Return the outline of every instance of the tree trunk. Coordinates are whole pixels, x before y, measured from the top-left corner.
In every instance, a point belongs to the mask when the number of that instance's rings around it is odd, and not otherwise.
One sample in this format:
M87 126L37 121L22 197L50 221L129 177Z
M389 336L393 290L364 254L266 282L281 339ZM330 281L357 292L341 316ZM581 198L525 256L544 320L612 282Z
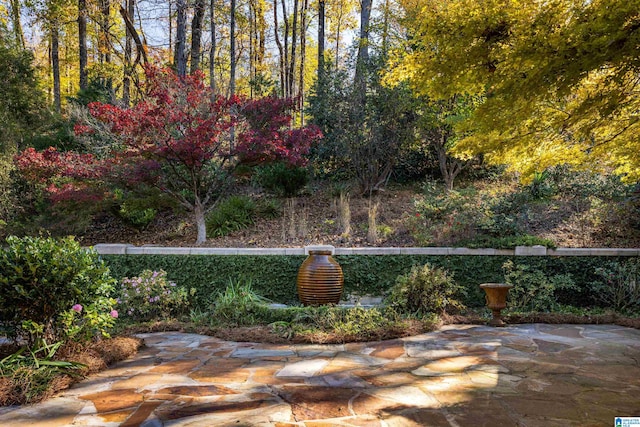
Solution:
M202 205L197 199L194 208L194 215L196 223L197 229L197 237L196 244L200 245L205 243L207 239L206 221L205 216L205 211Z
M251 81L255 82L256 77L257 73L255 53L255 46L257 43L257 28L255 16L256 17L254 0L250 0L249 3L249 73L250 83ZM250 99L254 99L254 84L250 84Z
M459 160L452 158L447 155L446 145L448 137L446 130L440 133L440 139L436 142L435 146L437 153L439 166L443 179L445 183L446 191L452 191L454 188L454 183L455 179L464 168L464 164Z
M236 21L235 17L236 11L236 0L231 0L230 19L230 83L229 88L230 96L235 96L236 76L236 37L235 33Z
M209 62L210 84L211 92L214 97L216 93L215 70L215 65L216 43L215 20L215 0L210 0L210 24L211 46L209 54Z
M191 56L190 73L192 74L199 69L201 50L201 45L202 27L205 10L205 0L196 0L194 6L195 9L191 27Z
M143 42L135 28L131 18L134 14L130 14L120 5L120 13L125 23L127 31L131 35L136 46L137 51L136 58L131 66L132 71L142 58L145 65L149 62L146 53L146 46ZM131 0L134 2L136 0Z
M303 112L304 98L305 93L304 88L305 63L306 59L306 42L307 22L308 0L303 0L301 12L300 39L300 68L298 94L298 111L300 115L300 122L301 126L304 126L304 116Z
M110 57L109 35L110 19L110 0L100 0L100 4L101 16L99 25L100 27L99 43L99 47L100 63L109 63L111 58Z
M132 62L133 40L133 36L127 25L126 27L125 50L124 52L125 62L123 80L123 102L125 106L130 106L130 93L131 77L133 70ZM129 17L133 16L135 12L135 0L127 0L127 12Z
M373 0L361 0L361 12L360 33L359 37L355 79L356 87L356 93L363 97L366 92L366 83L364 74L366 65L369 59L369 26L372 4Z
M291 52L289 68L289 79L288 77L289 85L289 92L287 96L291 98L294 96L295 88L295 70L296 56L297 54L296 49L297 41L298 19L299 0L294 0L293 18L291 38Z
M264 61L266 54L266 35L267 25L264 14L265 14L265 7L264 0L257 0L257 7L256 12L257 40L258 42L256 48L256 62L260 73L264 73Z
M88 84L87 67L88 63L87 44L87 16L88 16L86 0L78 0L78 31L79 53L79 85L81 90L86 89Z
M187 67L186 64L187 60L186 55L186 32L187 4L186 0L178 0L176 5L177 9L176 32L176 36L174 56L174 65L176 68L176 72L178 76L182 77L186 76L186 71Z
M284 96L285 86L285 75L284 70L285 66L284 57L284 49L281 41L279 35L278 21L277 12L277 0L273 0L274 24L274 33L276 44L278 48L279 54L279 72L281 91L281 95Z
M323 81L324 71L324 61L325 39L325 0L319 0L318 3L318 72L317 77L319 82Z
M387 56L389 52L389 19L390 9L389 0L385 0L385 3L383 13L383 17L382 40L382 51L383 55Z
M59 49L59 39L58 24L57 23L51 23L50 33L51 47L51 61L53 80L53 85L54 107L59 114L61 110L61 97L60 74Z
M21 23L20 14L20 8L21 8L19 0L11 0L11 16L14 35L15 41L16 46L23 49L25 48L25 43L23 31Z
M284 61L283 59L284 88L283 89L285 97L288 97L290 92L290 83L288 70L290 61L289 60L289 37L290 27L288 18L288 14L286 8L286 0L281 0L282 11L283 15L284 33Z

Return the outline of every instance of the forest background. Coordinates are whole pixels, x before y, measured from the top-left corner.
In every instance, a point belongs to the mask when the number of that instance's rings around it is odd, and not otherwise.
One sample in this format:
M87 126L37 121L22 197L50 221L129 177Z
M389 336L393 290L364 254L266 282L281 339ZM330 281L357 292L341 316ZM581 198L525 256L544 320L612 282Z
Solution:
M112 1L108 0L4 0L0 5L0 118L1 122L0 225L3 234L26 234L39 230L83 235L97 229L114 230L114 219L134 236L150 231L140 242L155 243L150 236L167 227L165 210L179 219L181 209L192 213L193 221L173 221L170 234L190 239L197 228L197 242L239 230L241 220L211 217L226 202L233 211L248 210L249 224L258 222L257 210L273 211L284 242L314 240L309 224L317 205L291 198L303 194L324 195L329 213L316 221L315 230L330 229L331 243L466 244L470 238L538 235L537 244L558 233L558 228L535 233L542 223L563 222L570 234L586 224L593 228L612 223L595 242L584 236L568 244L633 244L637 232L640 153L638 138L639 2L621 0L534 2L515 1L349 0ZM181 158L161 157L167 150L145 151L140 147L159 134L146 134L144 122L123 130L123 120L147 104L165 113L157 128L171 144L206 148L195 169ZM145 181L126 168L105 173L105 160L116 158L136 140L135 164L152 159L164 175ZM385 201L396 184L414 185L408 197L396 191L398 211L385 210ZM230 102L218 110L212 133L200 133L217 96ZM199 178L180 188L170 188L171 170ZM286 201L256 208L246 205L264 201L260 191L288 197ZM175 99L185 98L183 109L173 110L159 96L158 87ZM187 98L194 91L213 101L205 106ZM474 191L455 191L456 178L465 190L474 181ZM248 236L240 245L270 240ZM562 212L561 218L548 221L552 211ZM195 129L192 136L179 135L187 127ZM350 204L357 206L351 221ZM180 111L181 119L168 121ZM228 201L232 195L246 199Z

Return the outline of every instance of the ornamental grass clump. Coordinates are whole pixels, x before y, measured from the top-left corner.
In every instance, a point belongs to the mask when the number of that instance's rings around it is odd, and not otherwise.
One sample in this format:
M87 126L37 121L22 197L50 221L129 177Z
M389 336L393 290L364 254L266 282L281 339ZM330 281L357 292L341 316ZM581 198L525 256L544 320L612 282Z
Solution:
M144 270L140 275L132 278L125 277L121 282L118 302L121 314L128 319L135 321L164 320L184 314L190 304L190 298L195 291L178 286L167 278L167 273L163 270L158 271Z

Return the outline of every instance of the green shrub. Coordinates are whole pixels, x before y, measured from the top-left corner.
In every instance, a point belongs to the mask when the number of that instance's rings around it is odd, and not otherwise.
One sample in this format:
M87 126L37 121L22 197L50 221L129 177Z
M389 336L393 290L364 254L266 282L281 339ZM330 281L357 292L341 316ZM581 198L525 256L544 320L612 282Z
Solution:
M266 190L278 196L289 197L293 197L305 187L309 179L308 172L305 168L290 166L282 162L278 162L262 166L257 168L254 177L256 183Z
M598 281L591 282L591 291L595 301L605 307L621 311L630 310L640 310L640 263L638 259L631 259L624 262L609 262L606 266L596 268L594 273L602 279Z
M493 237L487 236L478 237L465 245L470 248L485 248L508 249L513 249L517 246L530 246L539 245L554 249L556 248L555 242L549 239L545 239L531 235L520 235L516 236Z
M567 274L546 275L543 270L535 268L529 265L517 264L510 260L505 263L503 267L505 274L505 282L514 286L508 293L507 306L508 308L515 311L524 311L547 312L554 311L560 307L559 299L557 295L558 291L576 290L577 288L571 275Z
M60 239L33 237L18 238L13 236L6 239L7 248L0 251L0 321L9 337L16 339L24 339L32 343L39 336L51 342L67 338L71 335L75 337L91 337L99 333L106 333L106 329L112 326L117 313L113 308L115 301L108 297L115 283L107 267L95 251L83 249L72 237ZM40 331L34 338L34 328ZM24 327L31 324L31 331Z
M252 288L252 282L249 280L245 281L237 279L235 280L230 280L225 290L217 294L212 301L212 319L221 324L229 324L241 326L252 325L259 323L265 323L264 319L269 310L268 306L269 300L257 294Z
M135 227L142 228L146 227L154 220L157 213L157 210L153 208L147 207L137 199L130 199L122 202L119 207L118 211L118 215L126 221Z
M280 202L276 199L265 198L259 200L256 206L256 213L259 217L264 218L272 219L281 216L282 212L282 206Z
M528 186L527 189L532 199L545 199L549 198L554 195L558 191L552 180L552 176L548 169L541 172L535 172L532 181Z
M599 257L595 256L559 257L470 256L462 255L388 255L380 256L358 255L339 255L334 257L342 267L345 279L344 288L345 295L387 295L399 275L407 274L413 266L421 266L427 263L446 270L454 276L457 283L465 288L466 295L461 296L461 301L469 307L482 307L485 303L484 293L478 284L504 281L503 263L510 260L550 275L570 274L578 285L579 289L559 290L556 294L559 304L580 307L592 306L594 299L588 284L592 282L595 268L606 266L609 261L623 262L627 257ZM136 275L144 269L166 270L171 281L186 283L197 290L195 304L204 309L210 295L225 289L230 278L237 277L252 281L254 291L277 303L297 304L296 284L295 278L305 256L273 255L262 256L244 255L220 255L212 256L190 255L104 255L103 259L109 264L113 276L117 278Z
M426 264L420 267L414 266L409 273L399 276L386 301L387 304L401 313L421 315L425 315L430 313L441 314L450 309L459 309L463 307L458 299L463 291L446 270Z
M189 291L183 287L178 287L175 283L168 280L166 272L162 270L158 271L144 270L139 276L130 278L124 277L121 282L118 301L121 313L134 321L144 321L160 319L165 320L184 313L189 305Z
M302 307L295 310L296 314L291 322L278 322L273 325L275 330L284 335L294 336L299 335L331 334L340 337L344 340L365 340L369 337L374 339L390 329L400 326L403 320L394 309L388 308L341 307L326 305L314 307Z
M254 223L256 214L256 204L252 199L246 196L233 196L221 202L207 217L206 222L209 237L217 237L226 235L232 232L247 228Z

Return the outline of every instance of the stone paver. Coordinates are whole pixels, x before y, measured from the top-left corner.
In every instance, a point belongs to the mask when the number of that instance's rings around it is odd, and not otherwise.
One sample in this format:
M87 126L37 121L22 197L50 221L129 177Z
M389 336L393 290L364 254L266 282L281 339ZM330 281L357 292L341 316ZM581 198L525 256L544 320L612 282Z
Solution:
M530 324L495 328L473 325L449 325L436 332L383 342L336 345L279 345L228 342L205 336L172 332L143 334L146 346L137 355L85 380L46 402L31 406L0 408L0 426L186 427L213 426L314 427L328 426L398 427L417 426L455 427L476 426L613 426L615 416L640 417L640 331L613 325L552 325Z

